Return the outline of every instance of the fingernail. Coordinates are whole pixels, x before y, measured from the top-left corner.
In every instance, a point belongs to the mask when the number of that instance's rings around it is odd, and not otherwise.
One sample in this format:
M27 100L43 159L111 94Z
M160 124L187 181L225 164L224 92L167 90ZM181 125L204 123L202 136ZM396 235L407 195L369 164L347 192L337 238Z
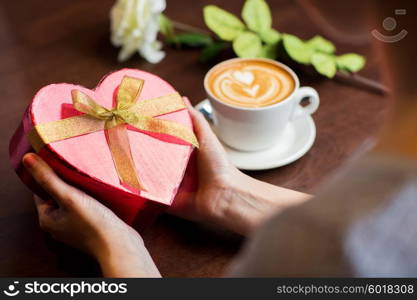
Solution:
M36 164L37 160L37 155L33 153L29 153L25 155L22 160L23 163L26 168L31 168Z
M188 98L189 97L183 96L183 100L190 106L191 106L191 104Z

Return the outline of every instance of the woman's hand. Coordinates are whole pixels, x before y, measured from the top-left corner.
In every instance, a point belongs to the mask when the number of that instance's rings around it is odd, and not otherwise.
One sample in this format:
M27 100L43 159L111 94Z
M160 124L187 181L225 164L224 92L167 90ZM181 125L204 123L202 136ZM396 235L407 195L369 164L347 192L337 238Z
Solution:
M24 165L38 183L50 197L46 199L34 198L39 217L39 222L42 229L49 233L56 239L69 245L80 249L95 257L101 265L104 276L117 277L160 277L159 273L143 243L142 239L136 231L121 220L110 210L99 202L78 189L62 181L46 163L36 154L30 153L23 157Z
M246 234L252 231L263 221L273 213L309 199L310 195L282 188L253 179L240 171L230 163L223 147L211 129L209 124L201 113L194 109L186 98L185 99L189 106L189 111L193 121L194 128L200 144L198 155L198 167L199 185L197 193L192 197L185 195L178 195L169 211L173 214L193 221L214 223L241 234Z
M227 194L233 180L237 180L240 175L240 171L235 168L229 161L223 147L211 129L209 124L205 119L203 115L192 107L187 98L183 98L188 105L189 112L193 122L194 130L199 141L200 147L198 153L198 173L199 185L197 193L191 197L189 194L185 195L178 195L169 211L171 213L184 218L195 221L203 222L212 220L213 216L218 214L226 204L228 198Z

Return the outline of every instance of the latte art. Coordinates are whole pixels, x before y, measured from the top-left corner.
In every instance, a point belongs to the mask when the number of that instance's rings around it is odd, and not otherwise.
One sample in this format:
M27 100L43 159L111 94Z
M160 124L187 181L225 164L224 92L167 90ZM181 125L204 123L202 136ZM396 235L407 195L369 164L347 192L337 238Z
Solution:
M291 74L279 66L269 62L260 60L246 60L221 64L212 70L208 78L208 86L215 97L224 102L230 104L243 107L261 107L274 104L283 100L291 94L294 89L295 84Z

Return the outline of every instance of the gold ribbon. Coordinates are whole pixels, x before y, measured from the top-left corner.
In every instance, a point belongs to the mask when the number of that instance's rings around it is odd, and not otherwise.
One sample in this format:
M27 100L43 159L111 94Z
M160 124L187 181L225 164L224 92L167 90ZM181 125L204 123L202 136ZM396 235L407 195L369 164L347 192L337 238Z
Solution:
M100 105L87 95L78 90L72 90L72 100L74 108L85 114L56 121L36 125L29 134L28 138L33 148L38 151L46 144L98 131L105 130L107 140L118 176L121 182L139 190L145 190L137 174L128 138L127 125L130 125L142 131L166 134L180 139L198 148L198 142L192 130L185 126L172 121L159 119L153 117L187 108L179 94L175 93L152 99L136 102L145 82L141 79L125 76L118 89L116 100L116 108L108 109Z

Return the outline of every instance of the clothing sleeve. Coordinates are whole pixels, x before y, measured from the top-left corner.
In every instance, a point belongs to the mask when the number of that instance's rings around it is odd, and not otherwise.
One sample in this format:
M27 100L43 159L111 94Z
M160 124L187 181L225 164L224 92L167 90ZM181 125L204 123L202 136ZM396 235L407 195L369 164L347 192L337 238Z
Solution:
M417 276L417 264L414 257L417 252L417 162L380 155L369 155L369 154L335 177L330 184L319 192L315 198L306 203L276 215L263 225L250 239L230 268L228 276L247 277L302 277L385 276Z

